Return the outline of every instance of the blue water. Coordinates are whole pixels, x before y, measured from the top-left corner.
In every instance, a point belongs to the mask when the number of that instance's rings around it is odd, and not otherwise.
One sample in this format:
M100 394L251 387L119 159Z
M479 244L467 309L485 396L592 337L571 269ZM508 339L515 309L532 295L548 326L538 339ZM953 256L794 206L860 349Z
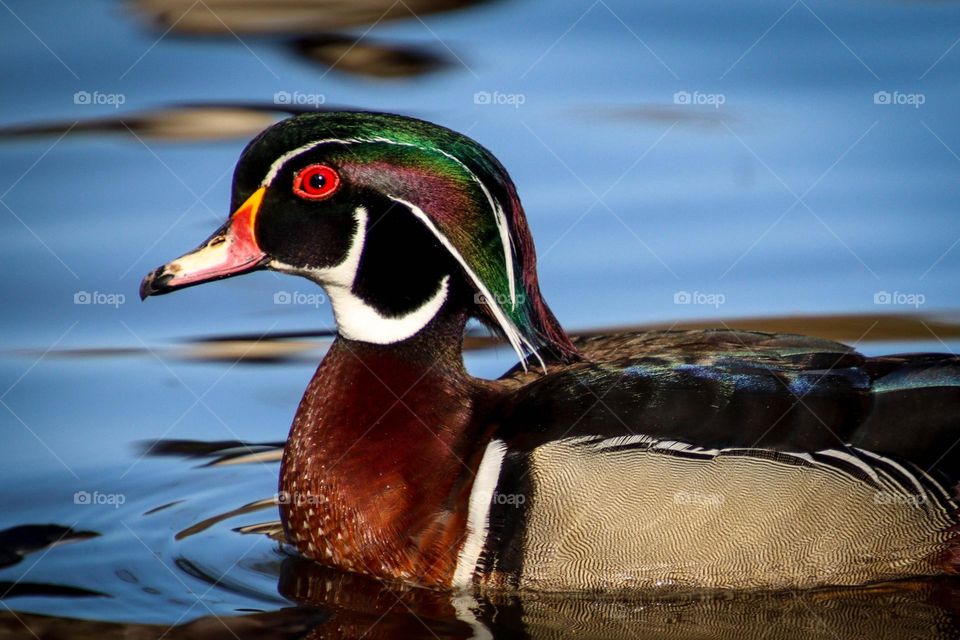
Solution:
M188 103L271 104L277 91L321 96L326 105L393 111L423 117L467 133L495 152L518 184L539 251L541 287L564 326L575 329L688 319L775 315L897 312L942 313L956 310L960 267L960 126L955 115L960 93L960 7L953 3L795 2L504 1L378 24L367 37L432 52L450 61L446 68L423 76L377 80L299 59L277 36L188 36L152 27L133 3L6 0L0 8L0 127L84 122ZM228 215L230 171L249 134L215 141L163 139L138 130L139 138L121 132L34 136L0 140L0 241L6 270L0 281L0 401L4 445L0 453L0 528L50 522L103 532L101 538L55 548L31 569L29 580L66 582L116 593L110 600L34 597L8 601L18 611L170 625L184 612L171 593L200 588L172 560L191 555L224 572L251 544L260 569L234 568L255 596L215 588L208 596L217 614L255 606L271 611L284 601L274 590L281 557L274 544L258 536L235 537L224 526L184 542L171 539L177 529L275 491L275 464L199 471L186 459L140 457L137 443L151 439L282 440L318 354L278 365L189 361L169 352L185 338L331 328L330 307L273 304L276 292L315 292L308 282L260 272L140 304L136 289L145 272L196 245ZM491 378L513 364L508 350L469 356L471 370ZM125 493L129 499L118 509L73 504L75 490ZM933 336L912 345L864 345L871 353L899 346L955 351L960 342ZM63 349L136 348L134 355L65 357ZM161 596L123 586L121 567L160 587ZM76 92L121 96L122 106L74 104ZM723 304L674 304L678 292L688 292ZM37 556L0 572L0 579L17 580ZM142 514L168 499L185 502L150 519ZM105 304L75 304L75 296L87 292ZM199 604L178 622L212 612ZM875 304L883 291L902 304ZM271 519L262 512L232 526Z

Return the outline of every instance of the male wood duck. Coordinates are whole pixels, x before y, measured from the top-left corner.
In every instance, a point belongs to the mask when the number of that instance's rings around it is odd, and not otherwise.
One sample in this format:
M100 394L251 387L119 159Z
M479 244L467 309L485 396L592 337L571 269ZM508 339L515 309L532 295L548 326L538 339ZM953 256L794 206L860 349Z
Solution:
M305 556L328 566L432 587L567 591L684 587L773 589L858 584L958 572L957 503L960 452L960 358L944 354L864 357L848 346L818 338L731 330L627 333L572 341L547 306L539 289L532 241L514 183L491 153L464 135L427 122L390 114L340 112L299 115L261 132L242 152L233 180L233 215L203 246L151 272L141 284L142 298L261 269L304 276L326 289L339 333L305 391L285 447L280 476L280 513L287 540ZM464 327L474 317L504 336L521 362L497 381L473 378L465 369L462 354Z

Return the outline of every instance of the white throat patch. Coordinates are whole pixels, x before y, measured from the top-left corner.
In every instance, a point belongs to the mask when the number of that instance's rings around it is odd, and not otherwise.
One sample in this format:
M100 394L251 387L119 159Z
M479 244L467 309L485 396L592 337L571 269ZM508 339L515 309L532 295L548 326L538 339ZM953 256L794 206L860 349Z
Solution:
M355 209L354 216L356 227L347 255L341 263L328 268L297 268L275 260L270 265L274 270L305 276L321 284L325 289L331 302L339 334L348 339L376 344L392 344L412 337L428 324L437 314L446 300L449 288L449 275L443 277L435 293L419 307L402 316L385 316L352 291L356 278L365 243L369 215L367 209L361 206Z

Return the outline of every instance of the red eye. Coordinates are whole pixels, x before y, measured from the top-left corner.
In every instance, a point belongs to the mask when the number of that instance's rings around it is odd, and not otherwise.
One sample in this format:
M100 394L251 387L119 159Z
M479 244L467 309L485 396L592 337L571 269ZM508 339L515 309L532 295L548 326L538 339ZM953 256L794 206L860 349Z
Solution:
M326 165L314 164L304 168L297 173L293 181L293 190L296 195L307 200L322 200L331 196L338 188L340 184L339 174L332 168Z

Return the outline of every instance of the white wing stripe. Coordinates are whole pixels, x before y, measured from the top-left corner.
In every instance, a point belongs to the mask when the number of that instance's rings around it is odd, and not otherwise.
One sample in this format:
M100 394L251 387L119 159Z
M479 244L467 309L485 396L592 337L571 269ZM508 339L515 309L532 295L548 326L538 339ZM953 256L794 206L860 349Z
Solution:
M520 343L526 342L515 326L505 315L484 283L469 266L463 257L452 244L447 237L438 230L431 219L418 207L412 203L397 197L387 194L390 199L403 205L409 209L414 216L421 220L459 263L488 302L498 323L501 327L509 342L520 358L521 363L525 363L525 357Z

